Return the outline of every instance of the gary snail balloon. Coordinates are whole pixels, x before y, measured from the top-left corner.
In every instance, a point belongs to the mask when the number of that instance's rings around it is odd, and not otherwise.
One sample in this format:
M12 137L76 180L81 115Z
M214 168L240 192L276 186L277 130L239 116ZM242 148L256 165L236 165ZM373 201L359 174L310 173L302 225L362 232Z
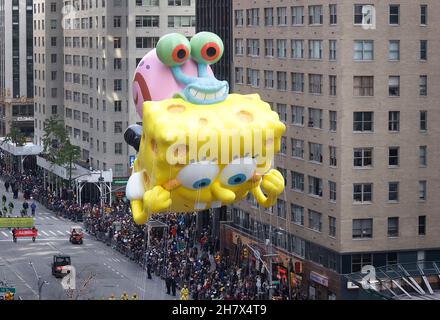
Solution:
M142 125L131 125L125 133L125 141L138 151L126 189L126 196L130 201L134 219L137 224L145 224L151 215L164 212L191 212L228 205L245 199L250 191L261 206L266 207L273 206L284 189L284 179L280 172L272 168L274 156L280 149L281 137L286 129L276 112L256 94L245 95L229 93L229 82L216 79L210 67L221 58L224 50L223 42L216 34L201 31L188 40L185 36L176 33L168 34L160 38L155 49L149 52L140 62L136 70L133 85L133 98L139 115L142 119Z

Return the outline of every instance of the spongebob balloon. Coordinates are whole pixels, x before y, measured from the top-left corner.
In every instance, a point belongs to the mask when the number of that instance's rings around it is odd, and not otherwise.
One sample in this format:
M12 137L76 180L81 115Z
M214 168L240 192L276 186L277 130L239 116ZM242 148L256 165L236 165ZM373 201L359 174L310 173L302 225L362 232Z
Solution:
M130 201L134 219L137 224L145 224L152 214L164 212L191 212L228 205L246 198L250 191L262 207L272 207L284 189L284 179L280 172L272 168L274 156L280 149L281 137L285 131L285 125L279 120L279 116L256 94L247 95L229 94L229 84L225 81L220 81L215 78L209 66L220 59L224 49L222 40L216 35L208 32L201 32L192 37L191 41L181 34L168 34L160 39L155 50L150 51L139 63L133 83L133 96L137 111L142 119L142 126L135 125L128 128L125 134L126 141L138 151L131 176L127 184L126 195Z

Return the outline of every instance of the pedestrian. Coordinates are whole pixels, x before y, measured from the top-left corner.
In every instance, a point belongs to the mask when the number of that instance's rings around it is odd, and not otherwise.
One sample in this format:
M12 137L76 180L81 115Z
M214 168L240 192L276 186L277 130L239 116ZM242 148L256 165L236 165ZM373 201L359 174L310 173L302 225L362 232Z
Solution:
M27 216L27 213L29 206L28 202L25 200L22 205L25 215Z
M4 183L4 185L7 193L8 191L9 193L9 189L10 185L9 180L6 180Z
M147 266L147 271L148 279L152 279L151 272L151 260L150 262L151 256L148 257Z
M181 300L189 300L189 295L190 293L188 288L186 284L185 284L181 291Z
M12 216L14 207L14 205L12 201L10 201L8 207L9 211L9 215Z
M166 266L165 271L165 280L166 288L167 292L165 292L169 295L170 295L171 285L171 272Z
M31 205L32 216L34 217L35 215L37 205L36 204L34 200Z
M3 195L2 198L2 205L5 206L6 204L7 199L5 195Z
M174 269L172 274L171 281L171 285L172 295L175 296L176 296L177 277L177 273Z

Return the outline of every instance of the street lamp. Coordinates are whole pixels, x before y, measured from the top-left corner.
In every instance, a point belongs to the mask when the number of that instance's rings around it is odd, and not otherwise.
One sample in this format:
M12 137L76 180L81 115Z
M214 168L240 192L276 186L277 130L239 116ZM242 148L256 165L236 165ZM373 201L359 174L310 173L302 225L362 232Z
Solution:
M38 274L31 260L29 263L33 269L35 273L37 279L38 295L38 299L41 300L42 296L42 289L45 284L49 284L49 283L41 278Z

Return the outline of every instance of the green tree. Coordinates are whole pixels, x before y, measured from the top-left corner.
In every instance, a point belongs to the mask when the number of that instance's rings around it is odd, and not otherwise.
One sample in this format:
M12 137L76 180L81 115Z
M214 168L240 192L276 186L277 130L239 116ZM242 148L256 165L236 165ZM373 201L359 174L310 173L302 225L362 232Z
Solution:
M18 147L24 146L26 142L26 137L24 133L22 132L11 122L10 125L10 132L5 136L3 141L2 144L9 142L13 143L14 144Z
M53 118L49 118L44 123L43 151L46 156L46 159L55 164L64 167L69 170L69 186L71 189L72 171L73 163L81 158L80 148L73 145L70 141L69 134L65 126L64 122Z

